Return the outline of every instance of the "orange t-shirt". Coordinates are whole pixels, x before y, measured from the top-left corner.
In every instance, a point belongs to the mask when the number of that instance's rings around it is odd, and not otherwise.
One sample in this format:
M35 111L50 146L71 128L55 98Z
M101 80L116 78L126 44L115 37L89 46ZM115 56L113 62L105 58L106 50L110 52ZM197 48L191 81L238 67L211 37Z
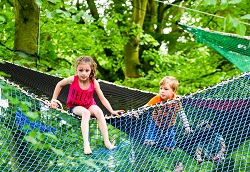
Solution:
M165 128L170 127L174 125L176 120L176 112L178 111L179 107L178 103L170 103L172 104L167 104L164 106L154 107L153 115L153 119L155 122L157 126L163 127ZM147 104L148 106L159 103L163 102L163 101L160 95L157 95L151 99Z
M157 95L151 99L147 104L148 106L159 103L163 101L160 95Z
M164 101L161 97L159 93L158 95L154 96L147 104L148 106L159 103ZM172 98L175 98L176 97L175 93Z

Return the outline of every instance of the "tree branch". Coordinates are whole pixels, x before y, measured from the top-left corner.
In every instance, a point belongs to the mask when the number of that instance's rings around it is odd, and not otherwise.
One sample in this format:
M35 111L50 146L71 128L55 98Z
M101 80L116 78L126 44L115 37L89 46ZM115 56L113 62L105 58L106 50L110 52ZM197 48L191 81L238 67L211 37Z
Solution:
M4 47L8 50L10 51L14 51L14 50L9 48L1 42L0 41L0 45Z

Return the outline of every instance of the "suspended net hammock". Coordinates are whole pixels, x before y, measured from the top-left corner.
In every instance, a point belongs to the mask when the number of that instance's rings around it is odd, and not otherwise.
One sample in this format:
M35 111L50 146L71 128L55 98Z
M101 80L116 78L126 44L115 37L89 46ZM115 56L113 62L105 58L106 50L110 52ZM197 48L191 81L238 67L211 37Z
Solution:
M206 44L215 50L228 60L243 72L247 72L250 71L250 37L244 36L246 37L241 37L238 35L219 32L209 30L181 24L179 24L183 29L189 32L195 36L197 42L202 44Z
M45 96L51 98L55 85L61 78L49 75L12 64L7 62L0 65L0 70L11 76L7 78L1 77L1 94L0 133L0 171L66 171L70 172L78 171L174 171L176 162L180 162L184 167L185 171L249 171L250 155L250 124L250 72L246 73L218 84L190 94L179 97L173 100L147 107L143 107L155 94L127 88L99 80L100 85L105 95L115 109L123 109L127 110L120 117L106 116L110 138L117 147L111 151L106 149L95 119L90 120L90 141L93 153L89 155L83 155L83 142L80 127L80 118L62 109L55 110L49 109ZM176 111L181 105L189 120L193 134L186 134L179 117L177 117L175 128L176 148L170 152L166 150L164 137L152 145L145 143L148 131L157 135L165 133L148 127L155 115L159 115L157 123L162 124L167 116L160 113L169 114ZM59 100L64 104L67 96L67 87L60 93ZM27 91L29 87L33 92ZM108 112L103 108L106 115ZM101 103L96 103L102 107Z

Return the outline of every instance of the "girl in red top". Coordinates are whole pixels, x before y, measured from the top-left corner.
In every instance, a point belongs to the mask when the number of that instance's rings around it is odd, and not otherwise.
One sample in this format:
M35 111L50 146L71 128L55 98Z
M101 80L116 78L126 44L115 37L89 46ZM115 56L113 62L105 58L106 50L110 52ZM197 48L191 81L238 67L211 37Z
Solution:
M76 65L76 76L71 76L62 80L58 82L55 88L51 102L51 108L58 108L58 102L57 98L63 86L70 85L68 97L66 105L70 108L71 112L82 117L81 126L82 133L84 144L84 154L91 154L92 152L90 147L89 138L89 124L90 116L92 115L96 117L98 122L98 125L104 139L105 146L110 150L114 149L116 147L110 143L110 139L109 141L108 131L105 118L102 110L97 106L95 101L93 97L95 91L96 92L100 100L110 113L115 115L119 115L124 110L118 110L114 111L108 101L105 97L103 93L97 80L94 78L96 73L96 64L91 57L87 56L77 58Z

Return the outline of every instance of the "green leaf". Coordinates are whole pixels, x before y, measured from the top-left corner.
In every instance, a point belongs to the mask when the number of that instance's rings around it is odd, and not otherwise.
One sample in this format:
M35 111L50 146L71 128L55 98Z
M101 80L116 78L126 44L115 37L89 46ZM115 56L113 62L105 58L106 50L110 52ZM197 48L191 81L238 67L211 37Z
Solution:
M63 13L66 17L70 17L71 15L71 13L66 11L67 12L63 12Z
M243 16L242 15L241 19L245 19L250 20L250 14L247 14Z
M95 168L95 170L100 171L101 171L100 167L96 164L95 165L95 161L91 159L87 159L89 160L82 160L89 166Z
M95 20L92 16L87 14L86 12L82 18L88 20Z
M221 0L221 6L223 4L227 4L227 0Z
M55 140L56 141L59 139L54 135L51 133L45 133L43 134Z
M6 20L4 16L0 16L0 23L3 24Z
M29 125L25 124L22 128L24 130L30 130L31 129Z
M50 2L55 3L60 2L60 0L49 0Z
M38 143L34 137L29 136L25 136L24 139L28 142L32 143L33 144L37 144Z
M62 150L54 148L55 147L51 147L51 150L57 154L58 155L59 155L63 156L64 154L64 152Z
M42 6L42 1L40 0L35 0L35 1L38 6Z
M212 5L216 5L217 1L218 0L205 0L201 3L203 3L203 5L207 6Z
M38 112L27 112L26 115L27 116L32 120L34 120L38 118L39 117L37 113Z
M37 130L39 129L35 128L37 129L32 130L29 134L30 137L34 137L34 139L37 135Z
M47 149L51 148L51 145L49 144L43 144L42 147L43 145L43 149Z
M7 77L11 76L5 73L0 71L0 76Z
M52 19L53 17L53 13L48 10L46 10L46 16L47 18Z
M37 132L36 138L41 141L43 141L45 139L45 135L39 132Z
M237 18L229 17L229 22L233 27L237 27L239 24L239 20Z
M78 22L80 21L80 17L77 15L73 15L72 18L73 21Z
M89 15L82 10L76 15L80 17L81 17L85 20L94 20L94 18L90 15Z
M76 7L72 6L70 7L66 10L72 13L76 13L77 11Z
M82 10L78 12L80 13L76 14L81 17L84 16L85 12Z
M243 24L238 24L238 26L236 28L236 33L242 36L244 36L246 31L246 26Z
M236 4L242 2L242 0L232 0L227 3L229 4Z
M58 10L57 8L56 13L60 14L64 12L65 11L63 11L59 9Z
M222 0L221 3L220 8L221 10L225 10L228 6L227 0Z

